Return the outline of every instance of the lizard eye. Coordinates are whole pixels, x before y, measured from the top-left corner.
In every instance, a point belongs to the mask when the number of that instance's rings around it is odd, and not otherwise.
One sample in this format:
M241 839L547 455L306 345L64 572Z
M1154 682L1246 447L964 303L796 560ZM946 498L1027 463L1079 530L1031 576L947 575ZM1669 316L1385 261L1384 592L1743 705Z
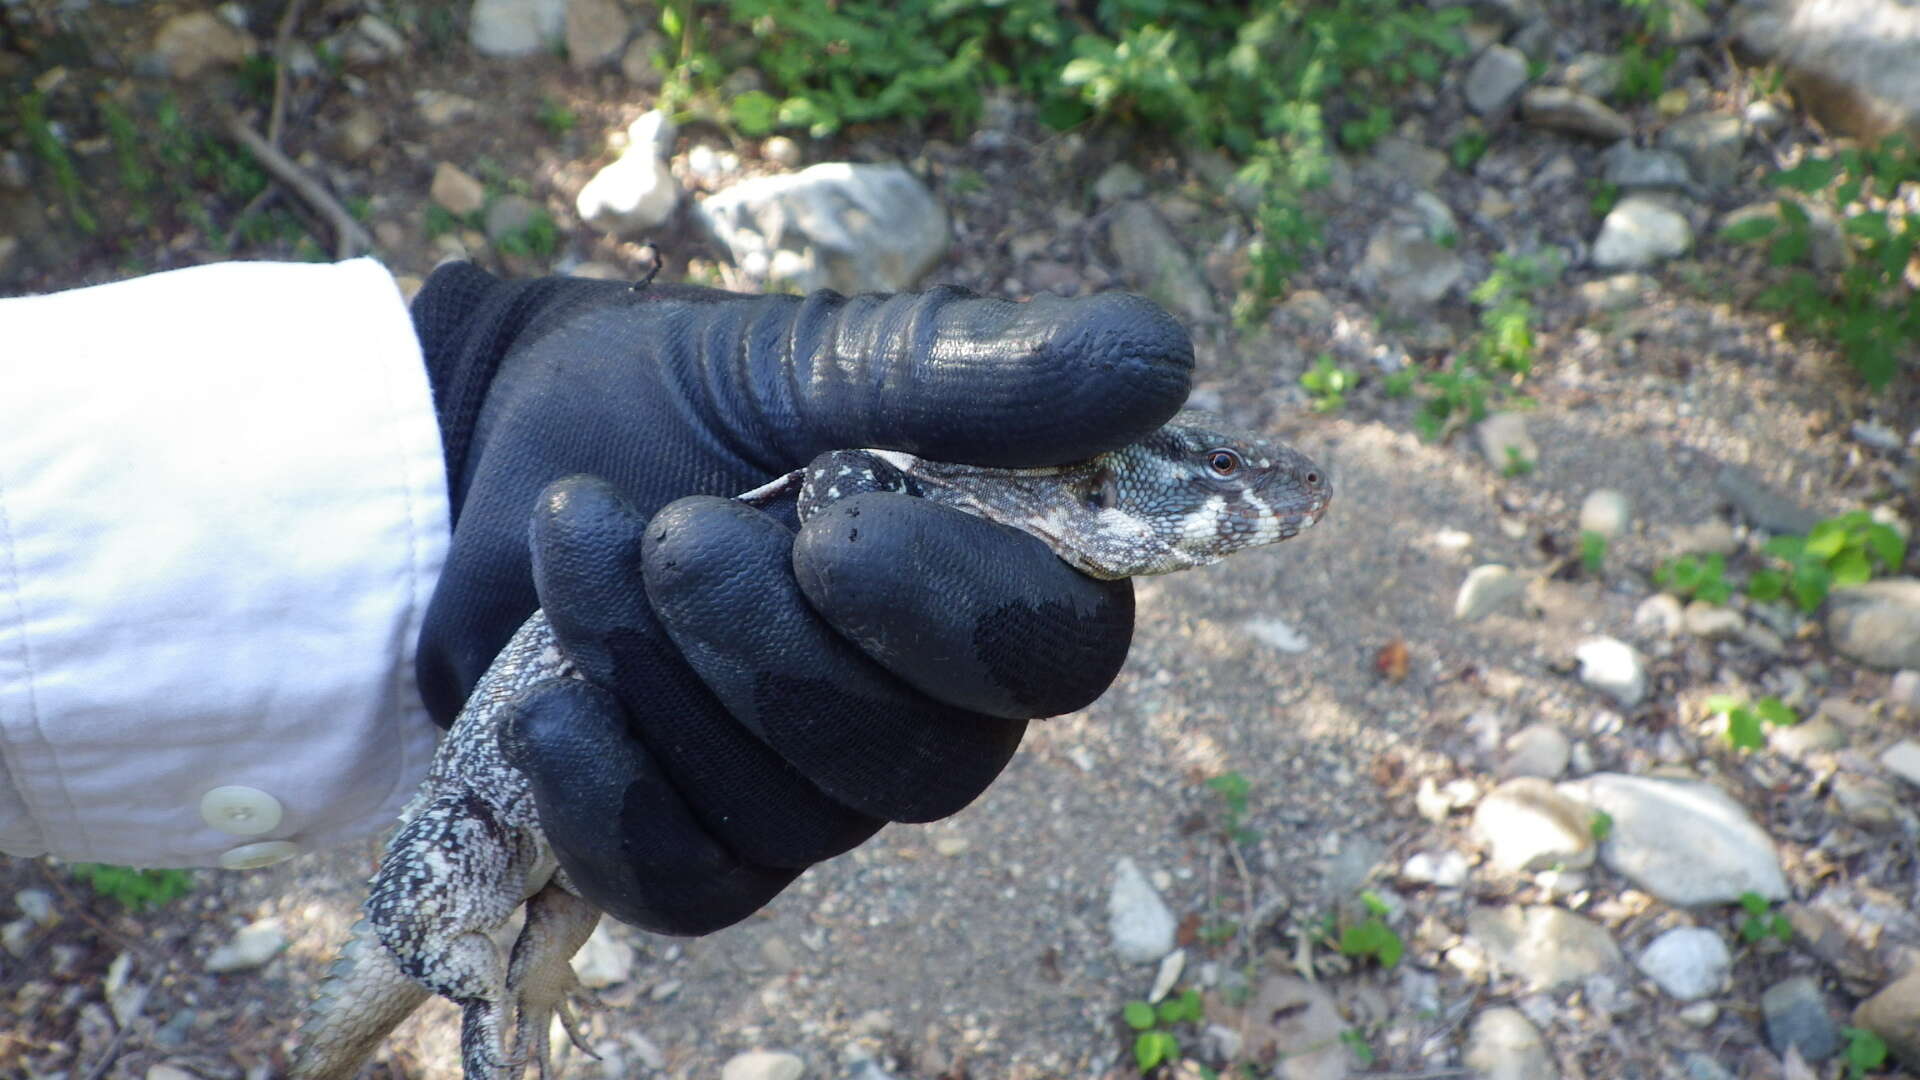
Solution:
M1207 456L1208 464L1215 475L1223 477L1230 476L1238 471L1242 463L1240 456L1233 450L1222 448L1210 451Z

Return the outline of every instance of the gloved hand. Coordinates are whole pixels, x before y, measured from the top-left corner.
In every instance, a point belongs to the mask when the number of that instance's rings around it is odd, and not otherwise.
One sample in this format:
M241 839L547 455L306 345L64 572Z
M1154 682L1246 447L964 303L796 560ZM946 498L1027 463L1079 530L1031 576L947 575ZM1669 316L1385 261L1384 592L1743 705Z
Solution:
M1119 294L1012 304L949 288L894 296L750 296L705 289L558 278L505 283L466 263L436 270L412 305L445 442L455 528L446 570L427 611L418 664L421 692L438 719L449 722L496 652L538 603L588 680L546 683L521 698L502 745L529 779L547 836L577 889L616 918L663 933L704 933L746 917L813 863L856 846L887 820L926 821L952 813L977 796L1011 757L1028 719L1073 710L1098 697L1123 662L1132 624L1131 585L1079 576L1033 537L903 495L861 495L858 529L801 528L728 498L838 447L890 447L941 460L1016 467L1078 460L1131 441L1165 421L1185 398L1193 358L1187 334L1151 302Z

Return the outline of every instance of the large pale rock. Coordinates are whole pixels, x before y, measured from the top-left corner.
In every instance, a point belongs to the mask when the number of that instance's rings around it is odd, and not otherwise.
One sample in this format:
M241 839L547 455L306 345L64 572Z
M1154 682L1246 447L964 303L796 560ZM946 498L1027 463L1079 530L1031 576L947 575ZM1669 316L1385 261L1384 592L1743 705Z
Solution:
M176 79L190 79L211 68L236 65L253 54L256 44L251 36L208 11L197 11L173 16L164 23L154 39L153 52L168 74Z
M781 282L801 292L830 287L844 293L901 291L910 287L945 254L948 242L948 215L917 178L897 165L828 163L791 174L748 179L696 204L695 215L749 277L761 282Z
M1900 131L1920 135L1920 66L1913 59L1920 51L1920 7L1894 0L1763 0L1735 6L1735 32L1742 45L1754 53L1783 63L1797 97L1823 125L1838 132L1872 138Z
M564 39L568 0L475 0L469 16L468 35L470 45L483 55L502 58L526 56L546 51Z
M1123 202L1115 211L1109 229L1109 240L1129 280L1135 288L1171 311L1190 321L1209 321L1217 313L1211 290L1179 238L1145 200L1134 199Z
M1692 228L1686 216L1656 196L1631 194L1623 198L1609 211L1593 244L1592 263L1599 269L1642 269L1688 252L1693 241Z
M1709 783L1604 773L1558 785L1561 792L1609 815L1612 823L1599 849L1602 863L1660 899L1675 905L1734 903L1749 890L1769 900L1786 899L1788 889L1773 842L1734 800Z
M1727 977L1731 966L1731 955L1720 935L1705 927L1674 927L1656 938L1637 956L1636 965L1669 995L1683 1001L1695 1000L1716 992Z
M1473 819L1473 834L1488 850L1490 863L1501 869L1518 873L1558 868L1576 870L1592 864L1595 855L1591 824L1593 811L1557 791L1548 780L1537 777L1522 777L1506 781L1489 793L1477 806Z
M1464 261L1435 234L1428 223L1412 208L1381 223L1372 234L1355 276L1360 284L1384 298L1395 310L1407 311L1427 307L1439 301L1459 282L1465 271Z
M1480 1080L1552 1080L1559 1075L1557 1065L1537 1028L1517 1009L1502 1006L1485 1010L1476 1017L1469 1036L1463 1059Z
M664 162L675 137L674 126L664 113L654 110L640 116L628 128L628 146L618 159L604 167L582 187L575 204L582 220L601 231L617 235L642 233L665 223L671 217L679 198L679 187Z
M1826 602L1826 627L1830 644L1838 651L1857 662L1873 667L1891 670L1920 667L1920 578L1890 578L1832 590Z
M1528 59L1519 50L1503 44L1494 44L1485 49L1469 70L1464 83L1463 92L1468 105L1474 112L1484 115L1496 112L1508 106L1528 81Z
M1685 159L1691 175L1710 188L1718 189L1728 186L1736 179L1745 139L1741 119L1730 115L1717 113L1703 113L1681 117L1660 133L1659 146Z
M1547 989L1620 967L1623 959L1618 947L1600 924L1562 908L1545 906L1479 908L1468 914L1468 933L1482 947L1497 966L1520 976L1536 989Z
M1881 989L1857 1005L1852 1017L1854 1026L1873 1031L1887 1043L1894 1056L1910 1066L1920 1067L1920 967Z

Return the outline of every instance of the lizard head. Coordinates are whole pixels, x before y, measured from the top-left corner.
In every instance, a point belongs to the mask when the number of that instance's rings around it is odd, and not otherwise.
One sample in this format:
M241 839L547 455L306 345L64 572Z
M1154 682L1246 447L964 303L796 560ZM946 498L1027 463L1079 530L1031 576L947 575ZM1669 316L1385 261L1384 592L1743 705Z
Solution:
M1333 494L1327 471L1303 454L1282 442L1228 429L1209 414L1186 411L1144 439L1093 459L1083 498L1102 526L1071 546L1067 561L1093 576L1107 578L1164 573L1207 564L1244 549L1288 540L1320 521Z

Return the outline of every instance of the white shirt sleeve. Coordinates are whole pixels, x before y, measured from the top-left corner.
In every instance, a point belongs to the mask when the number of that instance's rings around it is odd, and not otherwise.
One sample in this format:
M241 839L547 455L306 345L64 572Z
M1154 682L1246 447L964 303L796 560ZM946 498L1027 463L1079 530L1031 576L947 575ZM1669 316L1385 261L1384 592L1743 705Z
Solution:
M359 260L333 265L237 263L199 267L54 295L0 300L0 851L148 867L251 866L374 833L390 824L423 776L437 739L414 685L415 648L426 603L443 563L449 532L442 451L420 350L396 283L377 262Z

